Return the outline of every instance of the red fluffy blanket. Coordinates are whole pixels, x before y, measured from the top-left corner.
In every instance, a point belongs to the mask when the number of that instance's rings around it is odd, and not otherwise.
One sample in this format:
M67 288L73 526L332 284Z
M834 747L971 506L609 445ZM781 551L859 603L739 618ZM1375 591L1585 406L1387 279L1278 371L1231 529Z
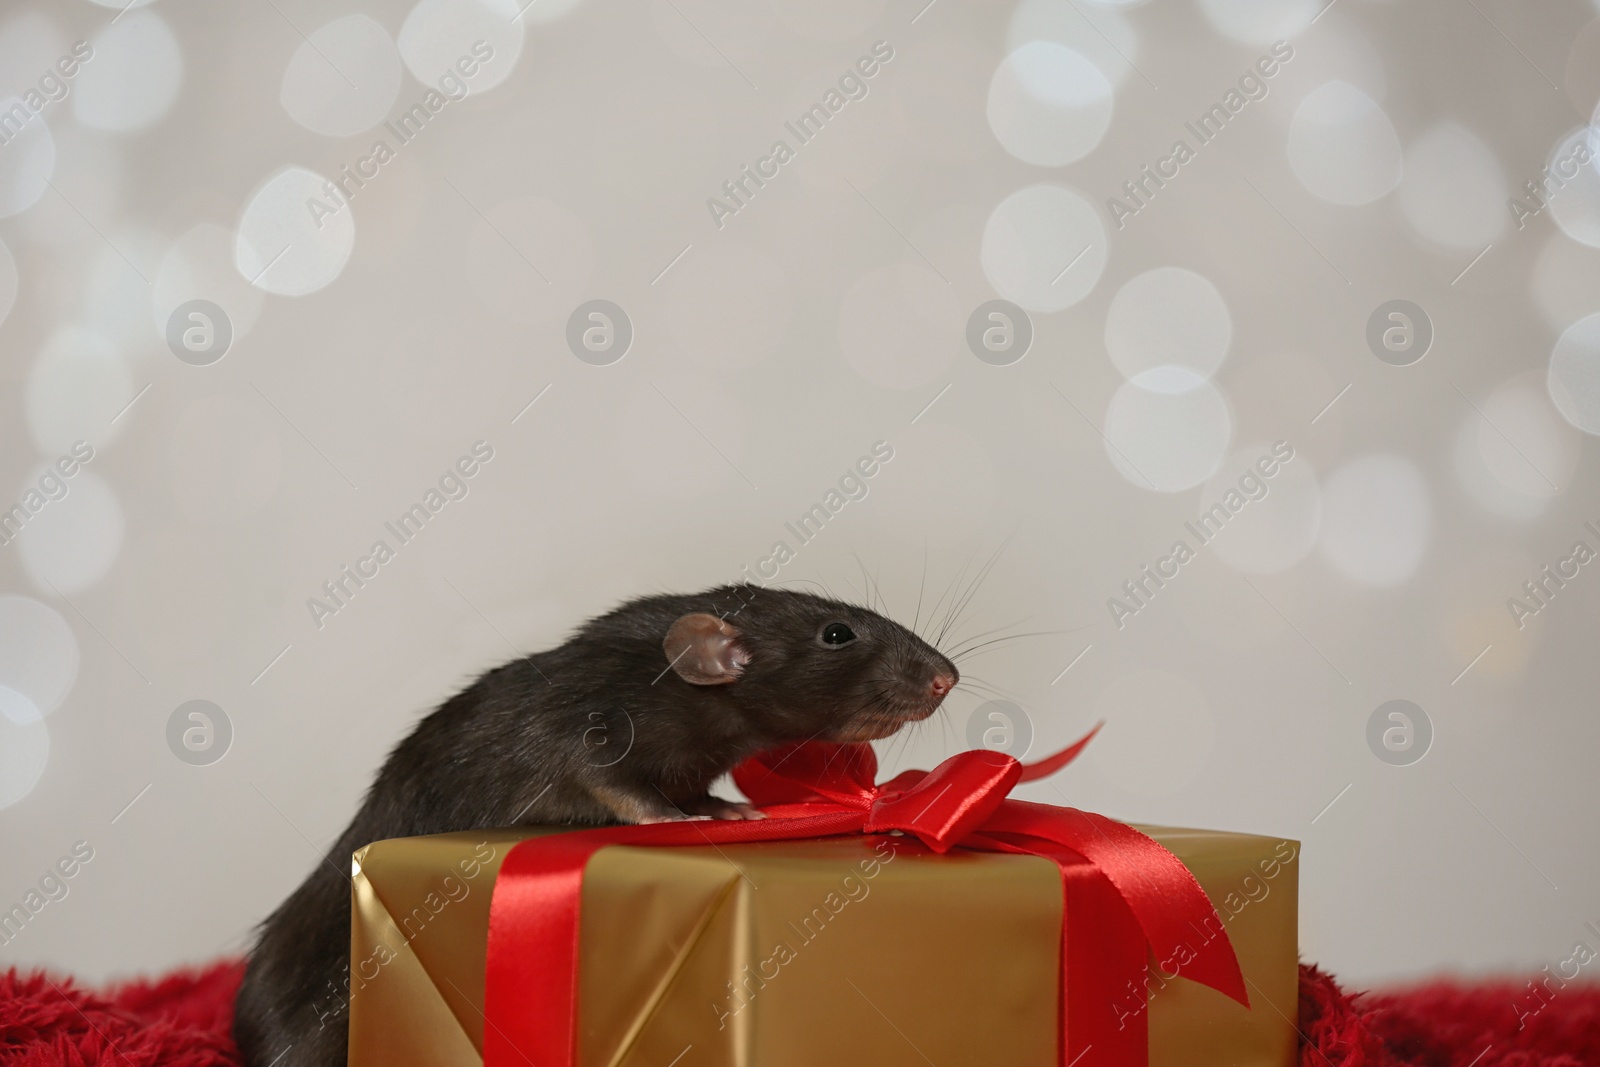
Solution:
M1570 985L1536 995L1526 982L1434 983L1405 991L1371 995L1347 994L1314 967L1302 967L1300 995L1301 1067L1589 1067L1600 1063L1600 985ZM235 1067L239 1062L229 1034L232 1000L240 978L240 966L230 960L197 972L179 972L153 982L139 981L95 992L43 974L19 975L15 970L0 976L0 1066L21 1067Z

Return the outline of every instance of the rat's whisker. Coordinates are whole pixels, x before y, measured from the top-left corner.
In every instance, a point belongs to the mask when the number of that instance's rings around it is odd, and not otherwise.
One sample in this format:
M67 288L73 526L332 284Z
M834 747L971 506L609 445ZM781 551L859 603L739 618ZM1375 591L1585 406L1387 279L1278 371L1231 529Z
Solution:
M801 585L808 585L821 589L825 592L829 592L825 584L815 579L801 578L790 578L777 581L771 584L780 586Z
M946 603L946 598L950 597L966 573L968 568L976 558L977 549L971 555L935 602L930 610L930 631L939 619L939 608ZM939 625L938 635L930 642L936 646L941 643L950 625L949 614L949 607L946 607L945 621ZM949 603L954 605L954 598Z
M942 704L938 716L941 726L941 731L942 737L948 739L952 737L952 726L947 715L942 713L946 710ZM957 750L954 748L959 742L958 737L954 740L948 741L945 751L949 752Z
M1014 698L1009 691L1000 687L985 678L980 678L975 675L962 675L962 679L955 688L960 689L967 688L976 693L987 693L1005 697L1009 701Z
M856 561L861 574L863 585L866 589L867 605L870 609L878 611L880 614L889 615L881 596L879 588L869 575L864 563L858 553L852 552L851 555Z
M962 641L974 639L998 633L1013 626L1021 625L1027 621L1027 617L1023 619L1018 620L974 634L969 638L956 638L955 643L959 645Z
M938 644L943 644L945 639L959 621L960 606L968 586L964 583L968 570L977 558L978 549L975 549L958 574L956 579L952 584L951 597L938 633Z
M945 653L949 655L958 654L968 643L977 641L987 637L1001 634L1005 631L1017 626L1022 625L1028 621L1027 618L973 634L967 637L958 639L952 638L952 643L955 647L954 651Z
M911 631L918 636L922 636L918 628L920 621L926 584L928 561L928 555L927 542L925 533L924 556L924 565L919 586L918 600Z
M971 602L1015 536L1019 527L1012 530L997 548L989 560L978 573L970 586L953 609L952 618L958 617ZM945 635L941 632L941 642Z
M840 603L848 603L836 595L827 583L816 579L792 578L773 583L780 586L797 585L807 585L822 590L827 599Z
M955 661L968 657L982 650L1011 641L1040 636L1057 636L1067 631L1039 631L1026 633L1009 635L991 639L963 649L961 651L950 654L949 658Z
M1010 699L1010 695L986 683L975 682L969 686L964 678L958 689L965 688L975 695L986 695L992 697Z
M890 747L890 752L897 758L903 758L910 747L910 743L915 731L902 729L896 733Z

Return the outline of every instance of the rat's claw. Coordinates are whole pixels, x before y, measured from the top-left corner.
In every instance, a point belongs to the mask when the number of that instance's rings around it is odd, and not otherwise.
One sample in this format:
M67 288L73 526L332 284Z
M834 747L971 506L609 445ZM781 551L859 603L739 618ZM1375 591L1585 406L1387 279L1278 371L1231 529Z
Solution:
M724 802L719 803L712 813L714 817L729 820L757 820L766 818L765 814L749 803L741 802Z
M740 821L762 819L767 817L752 805L744 802L732 802L713 797L709 797L693 805L693 809L698 815L715 819Z

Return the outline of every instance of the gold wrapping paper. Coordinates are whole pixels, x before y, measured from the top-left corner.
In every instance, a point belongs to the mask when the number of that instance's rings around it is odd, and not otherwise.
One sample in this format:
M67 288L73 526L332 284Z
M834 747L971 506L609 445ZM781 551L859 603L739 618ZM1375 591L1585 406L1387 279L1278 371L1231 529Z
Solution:
M1046 858L958 851L942 857L921 853L902 838L864 835L817 840L696 847L602 849L589 864L583 889L578 1062L584 1067L811 1067L831 1061L896 1065L1055 1067L1062 895L1057 868ZM355 854L350 1013L350 1067L478 1067L481 1063L486 935L493 880L512 845L547 831L527 828L381 841ZM1113 1008L1131 1021L1148 1010L1152 1067L1293 1067L1296 1049L1298 844L1267 837L1141 826L1187 864L1222 915L1248 985L1253 1011L1208 988L1155 974Z

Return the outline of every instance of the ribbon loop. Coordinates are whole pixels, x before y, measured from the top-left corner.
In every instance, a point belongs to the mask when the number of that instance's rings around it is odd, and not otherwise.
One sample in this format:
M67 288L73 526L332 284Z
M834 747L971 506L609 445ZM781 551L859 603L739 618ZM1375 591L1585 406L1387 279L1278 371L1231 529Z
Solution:
M1023 765L1008 755L975 749L951 757L920 778L913 787L892 794L886 788L872 805L864 830L869 833L896 830L913 833L932 849L941 854L956 846L990 819L1020 777Z

